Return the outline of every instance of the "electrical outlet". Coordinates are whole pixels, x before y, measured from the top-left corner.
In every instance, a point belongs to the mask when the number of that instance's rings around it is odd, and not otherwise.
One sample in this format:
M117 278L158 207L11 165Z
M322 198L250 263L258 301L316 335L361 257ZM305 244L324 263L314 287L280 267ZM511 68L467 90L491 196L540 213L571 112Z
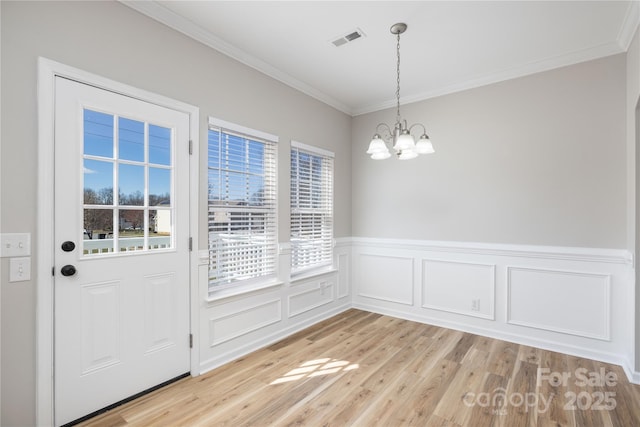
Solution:
M471 307L473 311L479 311L480 309L480 299L472 299L472 307Z
M27 281L30 280L31 266L30 257L20 257L16 258L11 258L9 262L10 266L9 277L9 282Z

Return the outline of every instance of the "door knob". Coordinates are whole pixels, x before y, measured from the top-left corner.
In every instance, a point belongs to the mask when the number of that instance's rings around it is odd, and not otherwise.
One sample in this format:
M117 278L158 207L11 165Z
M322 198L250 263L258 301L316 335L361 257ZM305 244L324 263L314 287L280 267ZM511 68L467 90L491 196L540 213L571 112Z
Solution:
M71 265L66 265L61 268L61 274L64 276L72 276L76 273L76 269L75 266Z
M71 241L64 241L61 246L62 250L66 252L70 252L74 250L75 248L75 243Z

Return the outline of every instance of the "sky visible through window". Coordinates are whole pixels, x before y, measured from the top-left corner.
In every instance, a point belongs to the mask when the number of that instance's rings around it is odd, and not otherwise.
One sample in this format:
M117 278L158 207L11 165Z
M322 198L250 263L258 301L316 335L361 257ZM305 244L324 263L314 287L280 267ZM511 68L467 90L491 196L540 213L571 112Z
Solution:
M171 129L148 123L148 162L145 162L145 122L86 109L84 113L84 190L94 190L97 194L105 194L114 188L114 163L116 167L120 200L120 204L130 204L137 205L142 203L134 202L135 198L145 194L145 174L148 170L149 204L168 198L170 194L171 184ZM102 204L112 204L105 200Z
M264 143L216 130L210 130L208 135L209 155L209 200L222 201L231 201L251 205L262 204L264 199L264 176L265 148Z

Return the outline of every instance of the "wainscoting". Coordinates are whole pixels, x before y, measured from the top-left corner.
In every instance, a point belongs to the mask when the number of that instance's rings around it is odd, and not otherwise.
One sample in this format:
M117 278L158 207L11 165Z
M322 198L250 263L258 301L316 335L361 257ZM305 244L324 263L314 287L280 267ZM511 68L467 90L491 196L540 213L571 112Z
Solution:
M198 314L199 320L198 328L194 331L199 344L199 372L203 373L277 341L296 332L346 310L351 307L351 248L349 239L338 239L335 246L333 270L315 275L290 278L285 276L289 273L290 252L287 245L282 246L279 254L280 276L278 282L271 286L236 295L213 299L208 298L207 279L208 252L203 250L199 257L199 279L202 304Z
M624 368L629 378L633 378L634 309L633 268L630 254L623 250L520 246L358 238L352 238L352 263L353 307L379 313L455 329L541 348L618 364Z
M199 271L202 302L194 335L199 345L199 372L203 373L270 344L351 307L517 343L621 365L632 382L640 383L640 376L633 368L634 324L634 272L630 254L623 250L523 246L358 238L337 239L334 255L334 270L305 278L281 278L279 284L255 291L207 301L207 253L201 254ZM289 254L285 247L280 253L280 270L288 272Z

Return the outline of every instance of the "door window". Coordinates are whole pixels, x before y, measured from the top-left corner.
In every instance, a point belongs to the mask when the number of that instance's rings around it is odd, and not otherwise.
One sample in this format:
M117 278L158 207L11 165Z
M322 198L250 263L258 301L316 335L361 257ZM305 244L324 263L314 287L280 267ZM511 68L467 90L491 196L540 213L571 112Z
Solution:
M83 116L83 256L97 256L128 252L141 252L174 248L173 168L173 134L172 129L147 122L85 108Z

